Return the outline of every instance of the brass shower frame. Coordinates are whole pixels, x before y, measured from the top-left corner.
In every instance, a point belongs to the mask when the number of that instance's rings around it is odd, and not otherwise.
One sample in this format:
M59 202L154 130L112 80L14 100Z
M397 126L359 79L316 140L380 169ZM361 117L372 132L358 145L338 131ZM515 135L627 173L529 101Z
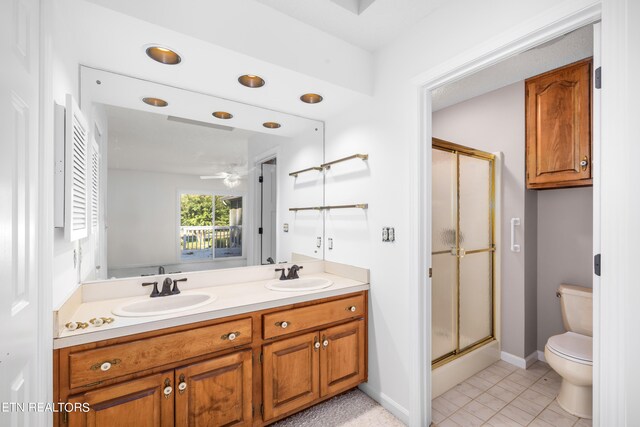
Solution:
M439 367L495 340L496 303L495 270L495 202L495 155L482 151L436 138L432 138L432 148L452 153L456 155L456 259L456 286L457 318L455 327L457 340L456 349L444 355L432 360L432 369ZM460 220L460 155L466 156L488 161L490 169L489 180L490 201L489 206L489 220L490 240L488 248L466 251L466 255L485 252L490 252L491 296L491 331L489 336L483 338L464 348L460 348L460 244L459 240ZM452 252L450 251L432 252L432 256Z

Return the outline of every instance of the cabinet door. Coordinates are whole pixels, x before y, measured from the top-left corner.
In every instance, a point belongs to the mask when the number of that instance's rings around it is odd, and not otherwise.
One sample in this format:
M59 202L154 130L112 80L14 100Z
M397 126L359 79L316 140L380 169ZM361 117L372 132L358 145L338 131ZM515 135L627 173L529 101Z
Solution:
M89 412L84 412L78 410L68 413L68 427L166 427L173 426L174 420L173 414L174 406L174 371L158 374L91 391L69 398L69 403L80 406L85 403L89 405Z
M319 398L319 341L317 332L275 342L263 347L263 392L264 420L268 420L296 409Z
M591 58L526 80L526 123L527 167L527 188L547 188L591 185Z
M194 427L199 426L250 426L252 422L252 352L247 350L195 364L176 370L176 427L188 426Z
M321 396L343 391L356 386L366 379L365 341L365 323L363 319L321 331L321 342L322 346L320 358L320 374Z

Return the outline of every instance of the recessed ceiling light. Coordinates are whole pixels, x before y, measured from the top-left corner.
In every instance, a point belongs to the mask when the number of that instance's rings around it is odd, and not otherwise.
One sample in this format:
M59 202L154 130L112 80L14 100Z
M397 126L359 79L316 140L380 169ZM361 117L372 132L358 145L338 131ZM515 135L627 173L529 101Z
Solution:
M146 54L152 59L160 63L170 65L175 65L181 63L181 58L179 54L174 51L170 49L159 46L151 46L146 49Z
M227 112L221 111L217 111L211 114L218 119L224 119L224 120L233 118L233 115Z
M168 106L168 102L164 100L159 98L150 97L146 97L142 99L143 102L151 106L158 107L164 107Z
M321 95L313 93L308 93L301 96L300 99L302 101L309 104L313 104L318 103L323 101L323 97Z
M266 122L262 124L265 128L274 129L280 128L281 126L279 123L275 122Z
M260 77L261 76L246 74L248 75L243 75L238 78L239 83L247 87L252 88L257 88L261 87L265 85L265 80Z

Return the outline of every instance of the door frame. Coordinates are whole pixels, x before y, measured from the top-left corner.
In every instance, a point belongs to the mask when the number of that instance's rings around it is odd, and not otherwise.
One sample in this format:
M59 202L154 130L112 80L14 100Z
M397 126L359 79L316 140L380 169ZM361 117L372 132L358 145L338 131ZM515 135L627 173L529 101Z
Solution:
M280 151L279 147L273 147L254 156L250 165L251 171L249 175L248 200L251 204L251 209L246 209L250 212L254 212L251 215L250 228L246 231L252 236L252 242L249 253L247 255L247 265L261 265L261 239L256 238L261 221L260 217L261 213L261 191L259 191L258 178L261 173L261 163L275 158L277 160L280 156ZM276 198L277 217L279 217L279 205L280 195L278 191ZM276 224L276 251L278 251L277 226ZM276 180L279 181L279 170L277 167L276 172ZM278 263L277 256L274 262Z
M410 82L415 90L419 123L411 147L410 171L412 178L410 186L411 199L409 207L411 231L410 253L417 254L410 259L410 324L418 327L411 327L410 387L410 426L428 426L431 421L431 281L428 275L431 255L431 187L432 91L439 87L463 78L515 55L586 25L594 23L601 19L602 5L600 0L577 0L564 3L488 41L464 52L414 77ZM594 362L594 381L601 376L597 358ZM599 318L598 313L594 313L594 329ZM610 22L612 28L618 22ZM608 67L615 66L608 62Z

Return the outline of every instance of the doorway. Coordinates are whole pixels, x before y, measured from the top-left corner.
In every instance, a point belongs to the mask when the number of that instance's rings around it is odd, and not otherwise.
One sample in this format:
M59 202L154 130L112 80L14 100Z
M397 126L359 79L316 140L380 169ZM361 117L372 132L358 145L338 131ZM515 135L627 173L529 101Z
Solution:
M277 197L277 159L274 157L260 163L260 176L259 180L260 188L260 192L259 227L258 231L260 243L260 264L274 264L277 256L276 249Z

